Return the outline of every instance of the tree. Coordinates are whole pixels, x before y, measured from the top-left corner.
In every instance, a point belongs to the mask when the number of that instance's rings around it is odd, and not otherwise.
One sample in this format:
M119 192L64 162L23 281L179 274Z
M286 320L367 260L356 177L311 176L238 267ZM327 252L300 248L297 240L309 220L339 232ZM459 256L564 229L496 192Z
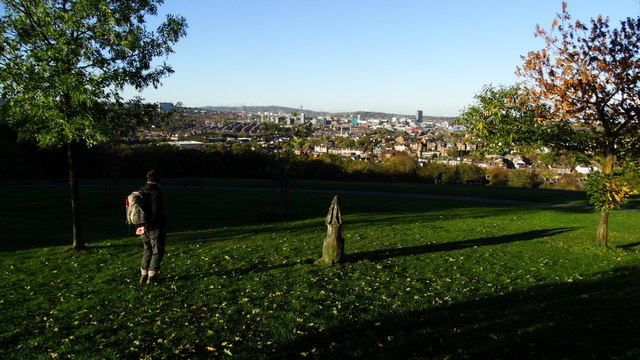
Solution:
M621 178L616 175L616 168L640 154L640 54L640 18L621 20L619 28L611 28L608 18L599 17L591 20L588 26L579 21L572 22L563 1L562 13L558 14L549 31L537 27L535 35L545 40L545 49L530 52L523 58L524 64L517 73L526 79L526 89L533 101L548 104L550 110L539 115L537 121L542 124L553 123L565 136L564 147L583 154L600 169L601 174L597 178L601 185L599 194L590 194L592 202L601 213L596 238L599 244L607 246L608 212L617 207L629 194L620 182Z
M449 158L457 158L462 157L463 153L464 152L460 151L456 145L453 146L447 149L446 153Z
M489 184L493 186L507 186L509 181L509 173L507 169L501 166L493 166L487 170L487 175L489 179Z
M508 185L512 187L526 187L530 188L534 187L538 187L542 184L540 177L536 171L532 169L516 169L508 172Z
M536 121L536 114L545 106L534 104L531 100L523 91L522 86L518 85L508 86L498 86L486 85L481 92L475 95L476 103L466 108L457 119L457 123L465 126L474 136L476 140L480 142L479 151L488 151L502 155L517 149L523 152L528 152L532 149L539 148L545 145L545 141L539 125Z
M4 0L1 5L3 13L0 17L0 97L4 99L0 120L16 130L21 140L34 141L42 148L67 147L73 221L73 248L81 250L84 246L81 236L79 194L74 162L74 146L80 142L90 146L110 139L123 129L131 129L131 115L137 115L136 110L144 107L139 99L125 103L120 95L126 85L140 90L150 85L158 87L161 78L173 72L172 68L164 62L154 66L154 59L173 53L171 46L186 34L186 22L183 17L168 15L155 31L147 31L146 18L156 15L162 0Z
M591 179L600 185L591 187L598 194L590 193L590 200L600 212L596 239L599 244L607 246L608 219L609 211L619 206L629 194L628 188L622 183L625 164L633 159L637 159L640 152L640 48L640 18L622 20L619 28L611 28L608 18L591 19L589 26L578 21L572 23L564 2L562 12L557 15L548 32L537 26L535 35L545 40L545 47L538 51L532 51L523 57L524 65L517 69L517 74L526 80L522 85L509 88L513 93L497 98L495 103L497 108L508 111L493 112L493 107L482 102L465 110L461 117L470 128L489 141L507 146L517 144L544 145L556 150L563 150L585 157L600 169L600 175ZM519 129L531 133L531 138L523 136Z
M406 180L410 179L414 177L416 173L416 169L418 168L418 162L417 158L410 154L402 151L397 153L389 159L385 159L382 164L385 172L395 179L399 179Z
M188 122L189 118L187 114L187 109L185 108L183 103L179 102L174 105L173 109L169 111L162 114L159 118L158 124L153 124L168 133L173 133L177 129L184 126L184 124Z
M374 145L374 141L372 139L369 135L364 135L356 140L355 145L357 148L362 149L365 151L371 151Z

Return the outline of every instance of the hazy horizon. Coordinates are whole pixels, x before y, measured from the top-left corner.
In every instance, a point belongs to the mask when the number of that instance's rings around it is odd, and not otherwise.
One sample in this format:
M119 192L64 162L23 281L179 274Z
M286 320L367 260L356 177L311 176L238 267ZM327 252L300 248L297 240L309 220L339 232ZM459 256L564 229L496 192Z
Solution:
M521 56L545 46L542 39L533 37L536 23L547 30L562 6L562 0L532 0L516 1L498 0L483 2L469 0L441 1L404 0L395 2L376 0L325 1L261 0L219 1L192 0L188 1L166 0L159 10L159 20L167 13L183 15L189 24L186 37L174 47L175 52L166 60L176 71L158 89L150 88L140 93L128 88L123 95L128 98L138 95L152 102L181 102L189 107L222 106L249 106L253 104L277 104L293 108L304 108L332 113L362 111L404 114L414 114L417 109L430 116L457 116L464 107L472 104L474 96L487 84L510 85L517 82L516 67L522 64ZM611 26L618 27L621 19L640 15L640 3L636 0L583 0L568 2L568 10L574 20L587 21L600 15L611 17ZM150 19L149 26L157 24L158 20Z

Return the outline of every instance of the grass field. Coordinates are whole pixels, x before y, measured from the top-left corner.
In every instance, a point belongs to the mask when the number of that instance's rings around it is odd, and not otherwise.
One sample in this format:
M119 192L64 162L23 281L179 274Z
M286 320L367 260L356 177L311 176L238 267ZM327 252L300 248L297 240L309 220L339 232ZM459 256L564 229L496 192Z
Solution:
M320 255L326 228L323 221L333 194L320 192L292 192L290 218L271 214L271 192L257 189L227 188L223 185L253 186L251 181L211 182L213 188L185 190L168 182L164 190L170 222L166 256L158 286L138 285L141 244L124 222L123 198L137 186L82 188L84 233L90 249L78 253L71 250L68 192L65 188L1 185L0 223L4 232L0 241L1 306L0 359L166 359L259 359L302 358L485 359L635 359L640 358L640 245L639 212L618 211L610 216L610 249L599 248L593 242L597 217L594 211L580 207L553 207L367 195L347 192L363 187L344 183L296 183L294 188L340 189L347 257L342 265L325 267L312 265ZM581 193L497 189L440 187L441 194L585 204ZM368 184L365 189L392 192L433 193L433 188L414 185Z

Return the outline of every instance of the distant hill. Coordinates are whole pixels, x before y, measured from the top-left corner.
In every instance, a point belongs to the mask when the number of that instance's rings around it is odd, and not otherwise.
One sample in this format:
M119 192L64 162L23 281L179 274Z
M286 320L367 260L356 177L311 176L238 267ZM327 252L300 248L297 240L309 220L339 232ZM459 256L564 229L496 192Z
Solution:
M271 113L281 113L290 114L294 112L303 113L312 115L321 116L333 115L343 117L353 115L360 115L362 119L401 117L407 117L414 118L415 114L411 115L403 114L393 114L377 112L358 111L352 112L343 112L335 113L316 111L305 109L294 108L281 106L269 105L271 106L210 106L200 107L201 109L210 110L228 111L235 112L242 111L254 113L262 112ZM455 118L451 117L447 117L431 116L425 115L423 117L424 121L431 121L436 122L449 121Z
M311 110L271 105L267 106L210 106L200 107L201 109L210 110L231 111L233 112L242 111L254 113L260 112L273 113L286 113L290 114L294 112L303 112L306 114L330 114L326 112L311 111Z

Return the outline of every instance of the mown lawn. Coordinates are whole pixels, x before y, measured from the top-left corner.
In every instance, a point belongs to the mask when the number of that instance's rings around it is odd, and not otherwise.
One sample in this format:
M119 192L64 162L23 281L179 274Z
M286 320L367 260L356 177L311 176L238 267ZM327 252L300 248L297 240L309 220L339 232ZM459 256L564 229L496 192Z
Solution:
M137 284L141 244L124 222L123 197L131 188L92 187L82 189L85 233L90 249L78 253L68 250L71 241L67 190L62 188L4 186L0 188L0 223L4 231L0 243L0 310L0 358L5 359L166 359L354 358L437 359L473 358L632 359L640 358L640 232L637 212L616 212L610 216L611 249L602 249L593 244L597 216L589 209L518 206L475 202L402 198L344 193L341 198L347 256L343 264L333 267L315 266L326 230L324 218L332 197L329 193L293 192L290 218L271 215L271 191L236 189L183 190L178 187L164 188L171 223L160 285L149 286ZM504 198L517 199L518 191L510 188Z

